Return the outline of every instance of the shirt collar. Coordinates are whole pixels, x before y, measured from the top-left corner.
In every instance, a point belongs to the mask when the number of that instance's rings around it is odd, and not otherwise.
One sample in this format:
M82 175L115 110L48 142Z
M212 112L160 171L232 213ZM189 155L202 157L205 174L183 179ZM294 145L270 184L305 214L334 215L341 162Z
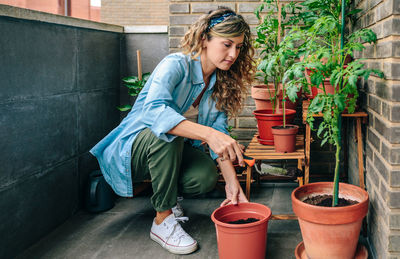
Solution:
M193 64L191 74L191 79L193 84L200 84L204 83L200 56L193 60L192 59ZM210 78L209 87L207 88L211 89L214 85L216 81L216 71L214 71Z

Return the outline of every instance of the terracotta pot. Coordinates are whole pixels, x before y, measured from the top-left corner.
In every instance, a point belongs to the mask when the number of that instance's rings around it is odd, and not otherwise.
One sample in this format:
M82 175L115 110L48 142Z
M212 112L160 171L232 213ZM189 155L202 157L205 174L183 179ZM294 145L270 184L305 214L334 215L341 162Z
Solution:
M271 100L275 95L275 89L273 84L267 84L269 85L262 84L264 85L258 85L252 86L251 91L251 95L255 102L256 108L256 110L268 109L272 109L273 107ZM291 109L295 109L297 106L298 102L292 103L287 97L286 102L286 108ZM282 100L282 92L281 92L278 97L279 101L279 107L283 107ZM282 84L279 84L280 89L282 89ZM299 97L301 93L299 91L298 95Z
M274 139L275 152L280 153L288 153L296 151L296 137L299 127L296 125L287 125L284 129L282 124L281 126L274 126L271 128Z
M328 78L324 80L320 87L323 88L325 88L326 93L334 94L334 88L331 84L330 82L330 78ZM308 95L309 98L314 98L320 93L324 93L323 89L320 89L314 86L312 86L311 89L311 95ZM312 72L310 69L306 68L306 77L309 84L310 82L310 77Z
M256 203L241 203L237 205L229 205L217 208L212 214L211 218L215 224L217 237L219 258L222 259L241 259L245 258L260 259L266 258L265 257L268 222L272 214L270 209L264 205ZM226 222L235 221L242 219L247 219L249 218L255 218L260 220L258 221L245 224L230 224Z
M324 207L307 204L302 201L311 196L327 194L332 194L333 186L333 182L319 182L304 185L295 189L291 195L293 212L297 215L302 235L307 256L311 259L319 258L330 259L353 259L355 255L362 222L368 211L368 204L369 200L368 193L359 187L350 184L340 183L339 188L340 197L344 197L349 199L358 201L358 204L342 207Z
M331 84L330 82L330 78L326 78L322 83L320 87L323 88L325 88L326 93L329 94L333 94L335 93L335 89L334 88ZM312 95L307 97L314 98L319 93L324 93L323 89L320 89L314 86L311 89ZM310 77L312 72L313 71L307 68L306 69L306 78L308 82L309 84L310 82ZM337 85L336 90L339 90L339 86L338 87ZM346 65L342 66L345 68L348 66Z
M253 111L253 113L257 119L257 123L259 135L259 139L261 139L260 143L264 145L274 145L274 138L272 132L271 127L281 125L283 124L283 112L277 113L273 113L272 109L265 109L263 110L257 110ZM286 109L286 124L289 124L293 122L296 112L295 110L290 109Z

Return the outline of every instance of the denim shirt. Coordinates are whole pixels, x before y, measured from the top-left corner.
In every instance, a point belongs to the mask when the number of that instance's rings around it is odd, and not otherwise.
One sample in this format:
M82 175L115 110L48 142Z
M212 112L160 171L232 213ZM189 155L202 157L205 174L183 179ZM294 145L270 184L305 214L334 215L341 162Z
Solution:
M193 103L205 86L200 59L194 60L188 55L180 53L175 53L169 55L162 60L155 69L137 98L135 103L128 115L124 118L120 124L89 151L97 158L105 179L119 196L133 197L133 191L131 175L131 151L133 142L137 136L143 129L148 128L159 138L170 143L177 136L166 133L185 119L183 115ZM228 134L227 129L227 117L225 113L216 109L215 104L211 97L216 79L215 71L210 78L210 82L199 104L198 123ZM191 140L192 145L201 149L201 140ZM210 155L214 159L218 157L211 149Z

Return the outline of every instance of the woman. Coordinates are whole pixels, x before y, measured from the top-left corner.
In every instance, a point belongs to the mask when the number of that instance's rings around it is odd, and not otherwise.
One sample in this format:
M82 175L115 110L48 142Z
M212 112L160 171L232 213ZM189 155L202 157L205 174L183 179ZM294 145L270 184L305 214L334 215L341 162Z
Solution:
M221 205L248 202L238 182L232 162L237 160L240 165L244 166L241 146L227 133L227 117L237 115L242 107L246 93L246 83L250 83L253 73L253 49L250 42L251 33L248 25L241 16L226 8L220 8L204 15L195 22L185 35L181 45L183 52L167 55L155 69L139 95L131 111L118 127L97 144L90 152L97 157L105 178L117 194L128 197L133 195L132 183L141 181L150 176L153 190L151 201L156 213L150 233L150 237L172 253L187 254L197 250L197 243L183 230L178 222L180 218L173 215L172 209L176 204L178 191L184 194L197 195L214 189L218 176L214 159L218 164L226 183L226 198ZM208 144L210 156L203 151L203 144Z

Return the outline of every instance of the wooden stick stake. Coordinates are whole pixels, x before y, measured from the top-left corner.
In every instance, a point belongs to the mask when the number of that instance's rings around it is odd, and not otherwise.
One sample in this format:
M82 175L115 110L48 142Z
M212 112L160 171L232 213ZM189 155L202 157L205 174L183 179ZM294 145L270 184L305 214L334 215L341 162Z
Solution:
M279 0L277 0L278 10L278 31L277 40L277 44L279 44L281 40L281 13L282 13L281 8L282 8L279 2Z
M142 70L141 61L140 50L137 50L137 62L138 72L138 76L139 80L142 80Z

